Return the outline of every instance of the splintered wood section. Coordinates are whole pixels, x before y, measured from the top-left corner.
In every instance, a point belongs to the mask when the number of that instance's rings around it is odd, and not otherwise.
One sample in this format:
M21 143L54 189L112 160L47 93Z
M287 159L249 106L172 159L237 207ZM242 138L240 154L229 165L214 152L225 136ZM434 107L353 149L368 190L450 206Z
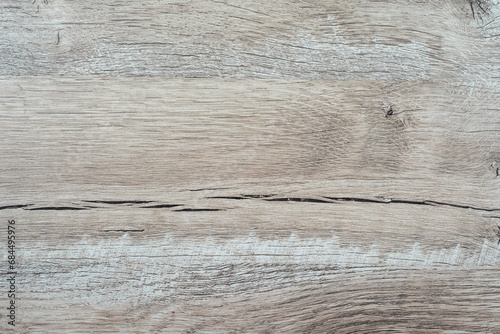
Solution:
M16 220L16 329L20 333L247 333L496 332L500 326L500 9L498 0L262 1L258 0L189 1L7 0L0 3L0 224L4 231L9 220ZM10 332L6 308L10 302L5 284L0 286L0 332ZM7 233L0 236L2 282L7 282Z

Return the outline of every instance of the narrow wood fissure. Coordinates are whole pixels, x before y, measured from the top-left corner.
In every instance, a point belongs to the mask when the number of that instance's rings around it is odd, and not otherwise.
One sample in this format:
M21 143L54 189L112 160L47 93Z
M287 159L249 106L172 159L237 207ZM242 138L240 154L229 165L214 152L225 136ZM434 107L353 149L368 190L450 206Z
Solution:
M268 202L297 202L308 203L331 204L339 204L343 202L369 203L382 204L401 204L431 206L443 206L480 211L491 212L500 211L500 208L493 208L481 207L465 204L459 204L441 201L429 200L412 200L385 198L380 199L356 197L333 197L329 196L307 197L290 197L282 196L278 197L274 194L241 194L243 195L219 196L214 196L204 197L208 199L239 200L260 200ZM185 204L178 204L160 203L156 201L130 200L84 200L81 202L101 204L106 204L112 206L120 206L124 205L128 206L138 204L159 203L145 206L138 206L141 208L148 209L175 208L185 206ZM35 204L13 204L13 205L0 206L0 210L16 209L20 209L32 211L39 210L80 210L101 209L106 207L88 206L81 207L79 206L46 206L36 207ZM228 208L188 208L177 208L172 211L184 212L223 211ZM499 218L496 215L489 218Z

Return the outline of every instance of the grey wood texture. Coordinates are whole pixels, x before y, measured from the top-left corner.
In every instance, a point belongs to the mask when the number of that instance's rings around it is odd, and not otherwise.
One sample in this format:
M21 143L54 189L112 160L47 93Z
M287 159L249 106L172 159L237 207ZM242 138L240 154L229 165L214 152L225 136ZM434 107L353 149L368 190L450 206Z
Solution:
M16 220L17 311L15 328L7 324L8 286L0 284L0 331L26 333L325 333L411 332L418 333L500 332L500 4L496 1L442 0L322 1L125 1L7 0L0 2L0 199L2 280L7 281L7 220Z

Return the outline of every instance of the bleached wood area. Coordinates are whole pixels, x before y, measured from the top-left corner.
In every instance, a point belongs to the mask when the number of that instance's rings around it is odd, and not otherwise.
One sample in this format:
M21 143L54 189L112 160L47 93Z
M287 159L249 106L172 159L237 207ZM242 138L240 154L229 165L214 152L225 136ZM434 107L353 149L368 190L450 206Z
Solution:
M500 5L498 0L261 1L5 0L0 3L0 241L2 280L0 284L0 332L32 333L376 333L383 332L444 333L500 332ZM8 323L8 222L15 220L16 326Z

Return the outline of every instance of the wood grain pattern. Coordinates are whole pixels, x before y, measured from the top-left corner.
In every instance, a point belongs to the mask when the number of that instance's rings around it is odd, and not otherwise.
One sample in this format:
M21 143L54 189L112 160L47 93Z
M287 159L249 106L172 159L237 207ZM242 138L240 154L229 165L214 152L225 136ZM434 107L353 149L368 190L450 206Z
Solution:
M427 80L433 78L470 78L481 79L499 77L499 44L497 36L500 32L497 17L500 13L496 1L475 1L463 0L432 1L410 0L384 1L257 1L121 1L93 1L36 0L32 1L4 1L1 6L3 15L2 25L5 32L2 45L6 49L0 75L75 75L90 74L106 76L218 77L294 78L352 80ZM483 11L476 3L485 3ZM473 14L472 7L478 15Z
M26 1L5 1L0 4L0 131L0 216L3 231L9 219L16 219L17 293L16 328L8 325L5 311L0 311L0 331L26 333L334 333L404 332L425 333L498 332L500 315L500 176L500 65L500 5L496 0L278 1ZM2 281L7 277L7 234L0 236ZM1 285L0 309L9 304L5 287Z

